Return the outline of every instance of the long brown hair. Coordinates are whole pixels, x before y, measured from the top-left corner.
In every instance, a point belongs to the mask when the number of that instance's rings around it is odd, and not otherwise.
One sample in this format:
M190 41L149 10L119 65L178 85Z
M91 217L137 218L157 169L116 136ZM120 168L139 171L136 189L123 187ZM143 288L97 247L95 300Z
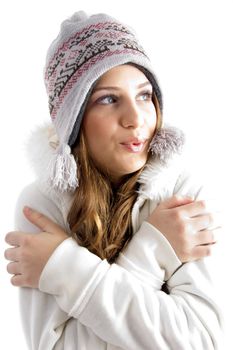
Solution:
M117 189L114 188L109 177L100 171L89 156L85 140L84 134L81 128L77 145L74 146L73 151L74 156L78 164L78 169L79 186L74 195L74 199L67 218L73 237L80 245L85 247L90 251L103 259L107 259L111 263L115 261L120 252L127 244L131 238L133 233L132 229L131 214L133 206L137 197L138 180L143 168L131 174L124 176ZM161 127L161 115L157 99L154 95L153 100L156 108L157 116L157 122L156 131Z

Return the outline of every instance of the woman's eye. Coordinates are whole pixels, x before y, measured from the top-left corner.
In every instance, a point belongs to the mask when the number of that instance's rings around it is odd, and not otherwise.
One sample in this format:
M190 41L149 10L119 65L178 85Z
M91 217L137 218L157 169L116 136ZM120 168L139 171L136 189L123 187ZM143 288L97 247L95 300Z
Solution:
M106 105L115 103L116 101L116 97L111 95L106 95L108 96L105 96L98 98L97 103L100 104Z
M143 92L139 97L140 100L147 101L151 101L152 99L152 92L150 91L146 91L148 92Z

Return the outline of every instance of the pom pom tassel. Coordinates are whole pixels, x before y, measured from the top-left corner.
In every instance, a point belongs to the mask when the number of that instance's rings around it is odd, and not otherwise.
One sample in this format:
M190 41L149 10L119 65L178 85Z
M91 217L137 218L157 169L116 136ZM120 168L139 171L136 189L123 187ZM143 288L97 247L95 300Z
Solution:
M175 154L177 153L181 153L185 142L185 136L183 132L179 129L173 127L167 126L157 132L157 133L150 143L150 149L148 149L152 152L153 156L160 160L160 161L165 163L165 162Z
M49 166L50 180L50 184L53 188L58 190L62 192L69 191L74 191L78 187L77 170L77 165L73 155L72 156L70 147L66 144L62 144L59 148L51 161Z

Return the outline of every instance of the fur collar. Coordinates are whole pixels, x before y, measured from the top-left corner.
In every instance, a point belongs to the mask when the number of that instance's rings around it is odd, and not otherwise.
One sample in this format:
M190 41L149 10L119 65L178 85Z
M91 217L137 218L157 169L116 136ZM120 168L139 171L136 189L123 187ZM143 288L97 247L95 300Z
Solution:
M151 143L152 156L141 175L139 179L140 186L139 193L143 198L155 199L155 195L157 197L164 196L164 191L168 191L170 186L174 186L174 178L177 178L177 173L175 170L179 171L181 163L181 157L180 157L184 143L184 135L182 131L173 127L165 126L156 136L156 137ZM27 156L42 190L47 193L52 194L55 190L51 189L47 181L49 164L52 157L58 144L58 140L51 123L46 123L32 131L30 136L25 146L26 150Z

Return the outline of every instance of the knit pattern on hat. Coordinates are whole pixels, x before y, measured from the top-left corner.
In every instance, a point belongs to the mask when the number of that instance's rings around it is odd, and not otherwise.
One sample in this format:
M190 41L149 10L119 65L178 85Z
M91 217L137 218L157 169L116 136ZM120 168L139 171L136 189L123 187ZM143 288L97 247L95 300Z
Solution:
M49 82L48 87L50 113L53 120L56 116L70 90L74 87L91 68L100 62L104 62L104 59L113 56L115 58L119 55L123 55L127 54L138 55L144 54L143 50L134 39L128 30L120 24L107 21L106 22L98 23L90 25L84 28L79 32L72 36L60 47L51 61L46 71L45 80Z

